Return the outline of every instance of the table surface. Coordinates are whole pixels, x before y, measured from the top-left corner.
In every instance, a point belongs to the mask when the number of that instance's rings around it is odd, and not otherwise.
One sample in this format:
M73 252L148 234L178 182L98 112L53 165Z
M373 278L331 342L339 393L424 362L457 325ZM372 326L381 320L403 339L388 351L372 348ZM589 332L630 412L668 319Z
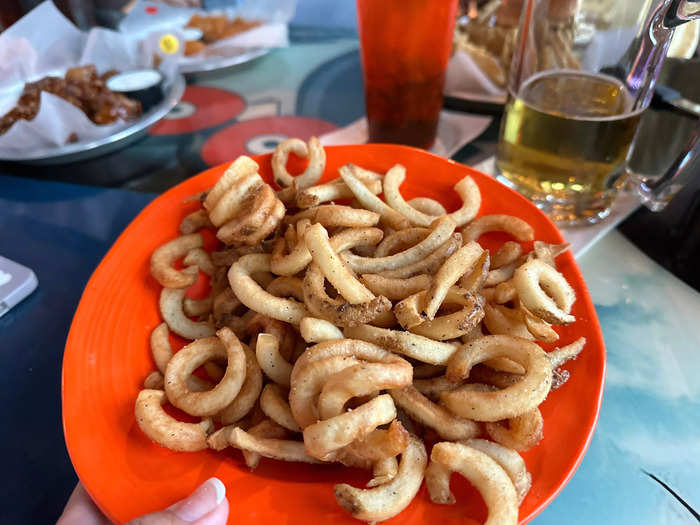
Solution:
M0 523L48 523L57 518L76 480L65 449L61 427L60 386L62 353L71 318L90 274L124 227L155 195L147 191L158 191L210 166L244 152L261 153L272 148L280 136L320 134L353 121L363 113L356 40L346 39L318 43L312 32L289 48L277 51L242 68L194 79L177 114L154 128L146 139L110 157L75 165L42 169L1 166L0 171L34 177L29 179L0 174L0 254L32 268L40 281L37 291L0 320L0 366L3 382L0 402L10 414L0 442L5 452L5 471L0 498ZM608 354L607 384L599 425L583 463L563 492L533 523L696 523L692 508L700 508L700 423L697 416L700 412L700 351L699 294L645 256L619 233L613 231L579 260L600 318ZM495 132L493 128L455 155L458 160L475 163L493 153ZM136 189L140 192L50 181L79 180Z

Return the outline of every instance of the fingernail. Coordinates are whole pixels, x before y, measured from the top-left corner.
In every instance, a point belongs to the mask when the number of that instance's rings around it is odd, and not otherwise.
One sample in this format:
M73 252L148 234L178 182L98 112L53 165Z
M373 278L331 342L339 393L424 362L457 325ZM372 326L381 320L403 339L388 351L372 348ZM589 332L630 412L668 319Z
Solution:
M216 503L217 505L221 503L225 497L226 493L226 489L224 484L217 478L213 477L206 482L213 484L216 491Z
M186 522L191 522L199 519L209 513L223 501L226 491L224 484L217 478L214 477L207 480L201 485L187 498L171 506L170 509L177 517Z

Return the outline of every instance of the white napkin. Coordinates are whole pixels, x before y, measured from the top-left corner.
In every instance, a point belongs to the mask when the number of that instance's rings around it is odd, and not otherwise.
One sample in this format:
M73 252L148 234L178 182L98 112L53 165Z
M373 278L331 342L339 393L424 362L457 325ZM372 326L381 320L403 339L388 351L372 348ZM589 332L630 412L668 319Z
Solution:
M444 157L450 157L462 147L485 131L491 121L491 117L472 115L456 112L441 110L436 140L431 152ZM323 135L319 139L323 145L360 144L367 143L369 137L367 121L365 116L345 127Z
M0 110L4 113L14 106L25 82L37 80L48 75L62 76L68 68L80 65L94 64L100 73L112 69L126 70L144 67L148 60L140 54L136 43L115 32L100 28L84 33L75 28L50 1L46 1L31 11L9 29L0 35ZM59 97L43 92L39 112L32 121L19 120L4 134L0 136L0 158L4 155L15 156L19 153L64 145L74 132L80 142L101 139L130 125L121 120L111 125L97 125L91 122L81 110Z

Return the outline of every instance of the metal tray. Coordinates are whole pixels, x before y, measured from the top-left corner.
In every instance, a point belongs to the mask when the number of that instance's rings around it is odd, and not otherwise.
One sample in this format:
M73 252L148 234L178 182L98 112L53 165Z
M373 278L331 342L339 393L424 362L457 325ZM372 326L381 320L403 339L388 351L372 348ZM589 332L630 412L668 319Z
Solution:
M249 62L270 52L272 48L236 48L232 47L221 51L232 51L226 56L214 54L204 57L200 60L189 59L181 61L178 67L179 73L190 74L216 71Z
M61 164L80 161L106 154L124 147L142 137L152 125L161 120L180 100L185 90L185 78L181 75L177 75L173 80L167 93L161 102L127 127L107 137L92 141L72 143L57 147L39 149L20 153L16 155L7 155L0 157L0 161L7 161L38 165Z

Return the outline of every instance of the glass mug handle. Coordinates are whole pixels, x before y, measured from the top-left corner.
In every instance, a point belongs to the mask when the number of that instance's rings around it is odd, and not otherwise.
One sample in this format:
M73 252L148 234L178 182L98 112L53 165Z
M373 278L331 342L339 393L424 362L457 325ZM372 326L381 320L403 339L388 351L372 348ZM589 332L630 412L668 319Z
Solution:
M627 180L634 186L644 205L653 211L661 211L683 186L694 174L693 166L700 155L700 125L698 125L681 153L661 177L650 177L635 173L630 173Z
M636 190L643 204L653 211L661 211L692 176L695 162L700 155L700 125L698 125L686 144L683 150L666 172L659 177L650 177L635 173L630 173L627 179ZM665 27L674 28L690 20L700 18L700 0L672 0L664 18Z

